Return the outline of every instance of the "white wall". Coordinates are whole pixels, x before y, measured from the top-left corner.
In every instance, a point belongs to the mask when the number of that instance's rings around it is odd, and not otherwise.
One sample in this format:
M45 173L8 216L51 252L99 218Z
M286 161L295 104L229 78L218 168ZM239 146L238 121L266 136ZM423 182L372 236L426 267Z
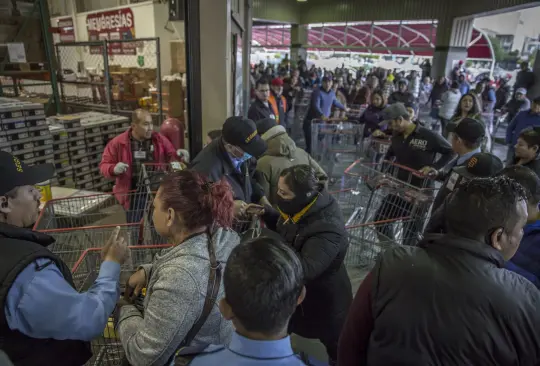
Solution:
M201 81L203 105L212 105L202 109L203 137L211 130L221 128L226 118L232 115L231 103L232 99L231 90L232 81L231 74L231 27L230 0L221 0L217 3L213 0L200 0L200 28L201 50Z
M170 55L170 47L169 42L172 40L184 39L184 22L180 21L168 22L168 4L164 3L154 3L151 1L141 3L105 9L99 11L107 11L125 8L131 8L134 16L136 38L158 37L160 41L161 65L162 75L169 75L171 70ZM86 66L95 66L101 69L103 66L99 56L89 54L88 48L79 47L78 49L64 48L61 53L62 57L62 68L76 69L78 61L84 61ZM78 13L75 18L76 34L76 41L88 41L88 36L86 24L86 16L96 12L86 12L84 13ZM157 67L157 58L153 44L149 42L145 43L146 49L137 52L145 56L145 67ZM110 64L121 64L125 67L137 67L137 56L123 55L110 56ZM55 26L58 19L65 18L65 16L51 18L51 24ZM55 42L58 42L59 36L54 34Z
M155 28L154 32L155 36L160 38L161 64L161 69L162 75L170 75L171 67L170 47L169 42L172 40L184 40L184 21L168 21L168 4L164 3L156 3L154 6L154 22Z
M540 17L540 7L536 7L525 10L506 13L486 17L476 18L474 22L474 26L481 29L488 29L500 34L509 34L514 35L514 40L512 48L514 50L522 51L523 45L526 37L530 37L535 38L539 36L540 32L540 22L537 21Z

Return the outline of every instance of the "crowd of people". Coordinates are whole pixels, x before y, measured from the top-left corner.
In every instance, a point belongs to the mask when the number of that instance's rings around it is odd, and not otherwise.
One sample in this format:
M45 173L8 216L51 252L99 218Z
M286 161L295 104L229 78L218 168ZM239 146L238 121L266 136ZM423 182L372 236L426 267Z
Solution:
M151 203L152 228L171 245L132 273L121 297L119 284L121 269L135 240L117 228L108 242L104 244L98 277L86 292L76 291L71 272L61 256L46 249L54 240L48 233L31 230L39 214L40 194L33 185L52 178L55 170L50 165L28 166L7 152L0 152L0 171L8 178L0 181L1 290L0 347L16 366L48 365L83 366L92 356L91 340L102 336L112 314L115 332L121 343L125 365L318 365L318 361L292 350L290 334L318 340L325 346L330 365L536 365L540 363L540 255L538 206L540 202L540 100L534 99L529 110L519 111L526 106L526 92L520 88L503 107L516 113L510 121L507 138L515 147L507 164L484 148L489 133L479 100L492 97L489 82L479 94L469 90L459 72L449 86L442 76L433 86L428 76L375 69L368 73L358 72L355 79L343 69L324 73L302 64L291 73L257 67L254 73L254 99L247 117L228 117L220 130L210 131L205 148L191 160L152 129L148 113L138 110L133 113L131 128L107 144L100 167L102 174L117 181L116 198L126 211L126 222L140 222L139 207L126 192L139 190L137 177L146 163L183 163L179 170L165 175ZM305 88L313 88L309 110L302 122L305 134L310 136L311 120L329 121L333 109L347 111L357 103L369 105L357 121L366 127L359 138L389 138L389 150L381 156L381 170L390 159L399 167L394 178L413 186L434 188L441 182L437 195L424 202L426 215L402 224L408 236L380 255L355 295L344 262L350 245L342 210L327 184L330 177L310 154L309 143L303 151L289 135L293 121L288 113ZM386 195L375 215L379 223L414 215L414 201L397 194ZM417 110L423 102L435 109L444 129L439 132L418 120ZM265 228L246 235L234 225L255 215L263 220ZM378 236L392 236L386 225L378 225ZM387 211L388 206L400 207L400 211Z

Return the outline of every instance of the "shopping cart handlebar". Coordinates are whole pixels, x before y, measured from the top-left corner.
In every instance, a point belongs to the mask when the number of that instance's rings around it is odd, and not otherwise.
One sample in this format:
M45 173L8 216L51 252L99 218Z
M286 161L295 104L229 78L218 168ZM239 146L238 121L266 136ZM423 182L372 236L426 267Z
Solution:
M384 160L382 164L390 165L398 168L402 170L406 171L419 178L432 178L434 177L428 174L425 174L420 171L392 161L386 160Z
M72 273L76 273L75 272L87 256L91 253L101 252L103 248L101 247L97 247L99 248L89 248L83 251L81 255L77 261L73 266L72 269ZM162 249L169 248L173 245L169 244L161 244L159 245L146 245L128 246L129 251L130 250L155 249Z

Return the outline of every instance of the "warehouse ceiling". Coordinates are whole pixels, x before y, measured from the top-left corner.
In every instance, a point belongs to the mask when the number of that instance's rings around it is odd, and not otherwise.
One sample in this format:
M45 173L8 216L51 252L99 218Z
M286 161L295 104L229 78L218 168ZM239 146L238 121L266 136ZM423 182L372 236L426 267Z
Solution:
M421 20L468 16L521 9L540 5L540 1L522 0L426 0L310 0L301 3L295 0L253 0L253 18L301 24L341 22L351 21L388 20Z

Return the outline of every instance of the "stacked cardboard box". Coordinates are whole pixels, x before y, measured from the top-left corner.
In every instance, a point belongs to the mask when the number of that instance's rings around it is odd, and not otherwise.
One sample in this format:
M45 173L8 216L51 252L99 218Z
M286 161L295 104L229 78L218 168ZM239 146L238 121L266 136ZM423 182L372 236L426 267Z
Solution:
M6 151L11 153L20 160L29 165L48 163L52 162L53 156L52 139L46 123L43 104L24 102L8 98L0 98L0 150Z
M185 97L184 88L182 80L162 80L162 97L163 109L166 115L176 118L181 119L183 118L184 110L184 101Z
M178 73L182 74L186 72L186 51L185 42L181 40L174 40L170 42L171 66L171 74L175 74Z
M65 182L72 184L76 189L96 190L108 192L112 191L112 182L101 175L99 168L103 151L108 141L129 128L129 120L123 117L95 112L86 112L72 115L57 117L53 118L51 129L55 138L55 142L62 152L55 151L55 162L58 175L59 185L65 185Z
M59 125L51 125L49 128L53 138L54 160L56 176L52 183L52 185L74 188L75 184L73 177L73 169L70 162L68 147L68 134L64 127Z
M119 65L110 65L109 68L112 81L112 88L113 100L119 101L133 99L137 99L148 96L149 90L152 85L155 85L157 77L157 69L153 68L138 68L134 67L126 68Z

